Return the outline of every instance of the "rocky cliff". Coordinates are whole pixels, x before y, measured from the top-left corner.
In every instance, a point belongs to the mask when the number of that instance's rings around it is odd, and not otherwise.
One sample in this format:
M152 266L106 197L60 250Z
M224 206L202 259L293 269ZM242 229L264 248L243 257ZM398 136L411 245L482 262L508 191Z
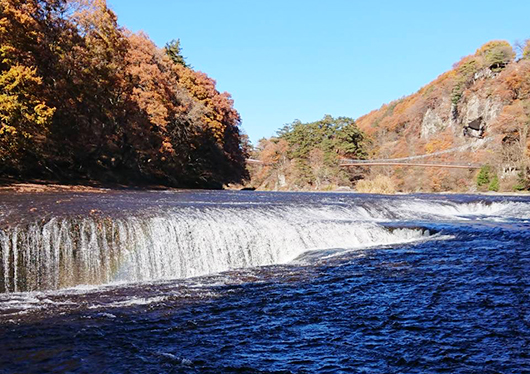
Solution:
M518 58L508 42L494 41L483 46L473 55L465 57L450 70L415 93L386 105L358 119L356 124L372 138L372 158L397 158L429 154L434 155L425 159L431 162L438 161L448 163L491 165L493 175L499 175L501 189L525 188L527 183L528 131L530 124L530 60L527 46ZM445 190L474 191L477 170L453 169L379 167L370 169L367 179L383 174L392 179L399 190L410 191L441 191Z

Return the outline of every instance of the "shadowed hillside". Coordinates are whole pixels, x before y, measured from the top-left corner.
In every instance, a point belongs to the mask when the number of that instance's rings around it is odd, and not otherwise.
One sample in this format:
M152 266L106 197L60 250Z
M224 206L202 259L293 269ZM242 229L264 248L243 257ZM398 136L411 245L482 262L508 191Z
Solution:
M81 181L130 184L160 184L181 187L220 187L224 184L242 181L247 177L239 114L233 107L233 102L229 94L217 92L216 82L205 74L194 70L185 63L178 40L171 42L164 49L158 48L145 33L133 33L118 25L117 18L103 0L0 0L0 176L21 180L40 179L74 183Z

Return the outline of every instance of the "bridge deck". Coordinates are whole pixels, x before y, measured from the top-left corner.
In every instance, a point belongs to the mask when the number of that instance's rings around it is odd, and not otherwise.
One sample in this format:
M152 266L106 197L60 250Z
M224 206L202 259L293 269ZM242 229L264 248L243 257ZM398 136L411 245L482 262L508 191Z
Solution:
M473 169L480 169L482 165L470 164L449 164L427 163L419 163L397 162L384 162L378 161L374 162L368 161L343 161L338 165L343 167L350 166L393 166L420 167L445 168Z
M386 160L349 160L345 159L340 161L339 166L343 167L358 166L385 166L408 167L419 167L442 168L471 169L480 169L482 165L467 163L469 164L443 163L425 163L403 162L406 158L402 159ZM269 165L273 165L271 164L262 162L262 161L254 159L247 159L247 163L252 164Z

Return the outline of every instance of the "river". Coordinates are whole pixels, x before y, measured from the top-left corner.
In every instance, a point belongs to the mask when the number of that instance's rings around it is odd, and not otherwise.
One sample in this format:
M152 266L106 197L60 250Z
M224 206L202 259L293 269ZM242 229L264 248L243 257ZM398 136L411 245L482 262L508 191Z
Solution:
M0 373L344 373L530 373L530 197L455 195L420 195L388 196L333 193L274 193L242 191L108 191L100 193L50 193L0 194Z

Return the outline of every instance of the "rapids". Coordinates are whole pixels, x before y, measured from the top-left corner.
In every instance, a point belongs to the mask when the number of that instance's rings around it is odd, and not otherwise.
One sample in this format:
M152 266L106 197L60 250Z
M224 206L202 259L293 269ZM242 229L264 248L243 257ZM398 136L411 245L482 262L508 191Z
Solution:
M101 193L0 195L0 335L0 372L232 372L458 372L523 372L529 370L530 324L530 199L526 197L443 195L388 196L326 193L105 191Z

